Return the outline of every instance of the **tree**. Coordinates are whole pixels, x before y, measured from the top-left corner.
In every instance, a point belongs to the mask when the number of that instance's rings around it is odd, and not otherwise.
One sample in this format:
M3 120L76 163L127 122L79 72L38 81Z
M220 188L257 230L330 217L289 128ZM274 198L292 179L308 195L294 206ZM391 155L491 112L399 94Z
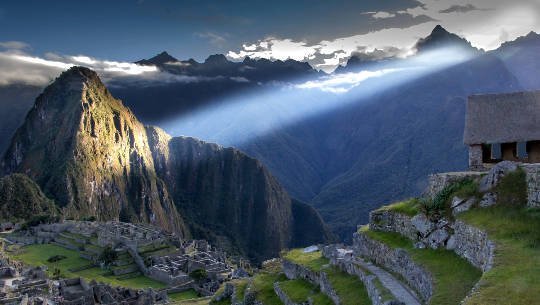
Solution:
M189 273L189 276L198 282L201 282L207 279L207 277L208 277L205 269L198 269Z
M103 250L100 255L99 258L100 261L107 265L109 265L113 263L118 257L118 253L109 245L107 245Z

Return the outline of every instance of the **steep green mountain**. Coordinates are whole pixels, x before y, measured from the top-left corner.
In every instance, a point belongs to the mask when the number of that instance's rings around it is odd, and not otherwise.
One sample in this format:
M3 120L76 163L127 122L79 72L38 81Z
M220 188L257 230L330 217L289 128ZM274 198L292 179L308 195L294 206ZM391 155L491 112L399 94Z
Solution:
M16 132L2 162L4 173L24 172L37 182L47 196L51 198L71 216L91 215L103 220L116 218L122 213L128 216L130 220L149 222L175 231L184 232L185 228L162 181L155 174L153 162L144 127L122 103L112 97L95 72L81 68L73 68L64 73L37 98L34 106L28 114L24 123Z
M279 183L259 162L232 148L226 148L191 138L172 138L156 127L143 126L122 102L112 97L95 72L83 67L73 67L64 73L37 98L24 123L17 131L2 162L4 174L21 172L31 177L68 217L95 216L100 220L119 219L126 221L151 223L196 238L206 238L230 249L234 249L258 261L276 255L282 248L321 241L330 236L318 214L312 210L293 211L291 199ZM296 219L312 218L313 229L325 232L318 240L294 238Z
M53 201L45 196L38 185L26 175L17 173L5 176L0 179L0 221L14 221L27 220L36 215L45 214L51 215L56 213L56 208Z

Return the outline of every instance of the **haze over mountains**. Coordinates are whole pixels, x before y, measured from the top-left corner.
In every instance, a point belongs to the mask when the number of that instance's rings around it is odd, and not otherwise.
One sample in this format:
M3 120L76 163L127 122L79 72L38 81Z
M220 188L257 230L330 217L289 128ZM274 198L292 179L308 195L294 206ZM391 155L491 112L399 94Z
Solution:
M292 196L313 204L333 230L345 240L358 224L367 222L368 211L380 205L421 193L428 173L466 169L467 151L462 142L464 107L467 96L476 93L495 93L540 88L537 73L540 68L540 35L532 32L526 36L504 44L499 49L486 53L475 49L466 41L437 26L430 35L417 43L417 50L422 52L450 45L476 56L471 60L374 94L343 107L287 125L241 144L236 148L263 162ZM228 97L263 88L278 88L283 85L303 83L308 79L325 77L324 73L315 71L308 64L292 60L282 61L254 60L247 58L241 62L230 62L222 55L211 55L203 64L192 60L180 61L164 52L150 59L138 61L139 65L154 65L176 77L181 77L186 81L166 83L133 83L112 79L109 84L112 95L122 100L142 122L159 125L167 120L210 105L219 105L226 102ZM2 99L2 141L0 149L6 149L9 136L21 122L41 88L12 87L1 87L2 92L12 92L11 98ZM337 68L336 74L356 73L362 70L377 70L381 64L390 65L403 59L388 58L368 61L353 56L346 66ZM228 129L237 124L234 114L227 114L222 117ZM346 95L354 97L361 88L352 88Z

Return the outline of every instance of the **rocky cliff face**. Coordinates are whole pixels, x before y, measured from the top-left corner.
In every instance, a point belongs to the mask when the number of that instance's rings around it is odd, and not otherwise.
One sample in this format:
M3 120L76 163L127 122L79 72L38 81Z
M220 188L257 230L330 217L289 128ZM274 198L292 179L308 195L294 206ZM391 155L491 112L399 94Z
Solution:
M206 143L195 138L183 137L171 137L157 127L148 127L147 130L158 175L163 178L172 194L178 209L185 216L194 234L211 240L224 239L233 241L232 248L247 249L246 254L257 260L276 254L274 250L291 246L294 221L291 209L291 199L274 177L270 175L260 162L232 148L225 148L219 145Z
M149 222L180 233L185 230L182 221L173 204L164 184L156 175L150 150L144 127L122 103L112 97L95 72L84 68L73 68L64 73L37 98L34 106L29 112L23 125L18 129L2 162L5 173L20 172L25 173L37 182L48 196L55 199L56 204L65 209L67 214L73 216L92 215L101 220L118 218L121 214L129 220Z
M124 221L147 222L197 238L205 238L257 260L277 255L282 248L314 242L320 242L331 236L317 213L309 206L293 211L291 199L278 182L260 162L232 148L227 148L186 137L171 137L157 127L144 127L120 100L114 99L95 73L87 68L74 67L64 73L38 97L34 106L28 114L24 123L16 133L2 163L3 173L25 173L38 183L48 197L52 198L69 216L96 216L99 220L120 219ZM316 232L324 232L319 239L292 236L308 222Z

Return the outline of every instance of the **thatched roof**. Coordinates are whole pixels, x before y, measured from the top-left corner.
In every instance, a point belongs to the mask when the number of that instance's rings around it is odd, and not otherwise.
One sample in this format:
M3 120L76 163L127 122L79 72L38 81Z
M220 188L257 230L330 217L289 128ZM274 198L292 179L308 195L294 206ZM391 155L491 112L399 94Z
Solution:
M468 145L472 144L491 143L525 142L525 141L540 140L540 91L530 91L505 94L498 94L476 95L469 96L467 103L464 136L464 143Z

